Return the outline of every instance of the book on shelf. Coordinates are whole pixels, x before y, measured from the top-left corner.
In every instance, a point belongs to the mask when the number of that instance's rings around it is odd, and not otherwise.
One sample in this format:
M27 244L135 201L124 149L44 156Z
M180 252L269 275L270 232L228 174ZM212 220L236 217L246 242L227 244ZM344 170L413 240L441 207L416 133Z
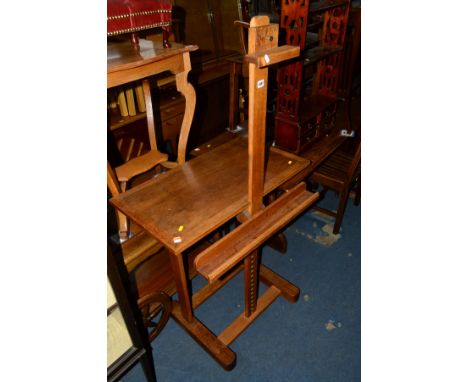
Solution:
M125 117L129 115L124 89L123 88L119 88L118 91L118 104L120 113L122 117Z
M136 98L137 102L138 110L140 113L146 112L146 108L145 103L143 90L141 82L140 82L136 84L135 89Z
M130 85L125 87L125 96L127 104L128 114L130 116L135 116L136 114L136 107L135 102L133 89L132 85Z

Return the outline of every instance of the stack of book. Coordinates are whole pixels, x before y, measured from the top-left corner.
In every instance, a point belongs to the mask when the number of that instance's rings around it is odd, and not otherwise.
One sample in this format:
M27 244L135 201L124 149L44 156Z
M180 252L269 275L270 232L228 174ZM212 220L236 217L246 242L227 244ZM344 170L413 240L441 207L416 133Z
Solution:
M135 116L138 112L143 114L146 110L143 92L141 81L140 81L113 88L108 90L108 106L113 112L117 109L122 117Z

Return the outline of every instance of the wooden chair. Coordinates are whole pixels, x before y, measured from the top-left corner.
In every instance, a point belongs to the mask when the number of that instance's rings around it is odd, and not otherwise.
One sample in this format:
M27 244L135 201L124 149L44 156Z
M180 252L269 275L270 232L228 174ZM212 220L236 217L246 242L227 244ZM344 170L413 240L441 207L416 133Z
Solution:
M150 150L145 152L141 155L131 158L123 164L114 168L110 165L109 160L107 166L107 183L112 196L116 196L121 193L126 191L130 184L135 178L152 170L159 166L168 169L176 167L177 165L185 163L186 155L186 150L190 126L181 129L179 137L177 159L175 163L168 160L168 155L158 150L157 138L150 84L148 79L143 79L142 85L147 116L147 121L148 135L150 146ZM116 211L119 229L119 235L122 242L128 239L131 235L128 218L118 211ZM182 91L184 95L195 97L194 90L190 85ZM178 90L181 91L180 84L178 84Z
M325 192L329 189L336 191L339 195L339 204L337 212L316 206L314 208L319 211L336 218L333 230L334 235L339 232L347 203L348 198L352 189L356 192L354 200L355 205L359 204L360 200L360 172L361 150L361 146L360 142L356 142L356 149L351 153L343 148L337 150L322 164L317 169L308 180L314 185L319 184L323 185Z
M159 252L163 250L162 245L154 245L158 243L143 231L121 244L120 251L115 251L111 254L118 265L121 273L128 275L127 286L129 295L134 298L141 312L143 322L148 334L149 341L154 340L164 327L169 319L172 309L172 301L169 295L164 291L146 286L142 288L142 283L138 280L141 267L145 267L148 262Z

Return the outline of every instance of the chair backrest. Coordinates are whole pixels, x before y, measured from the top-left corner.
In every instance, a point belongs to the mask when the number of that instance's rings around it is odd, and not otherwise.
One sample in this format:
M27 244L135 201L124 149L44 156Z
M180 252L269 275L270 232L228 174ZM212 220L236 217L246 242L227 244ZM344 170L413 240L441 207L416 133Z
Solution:
M116 196L120 194L122 192L120 186L120 185L115 174L114 170L108 160L107 162L107 184L112 196Z
M145 105L146 111L147 123L149 143L150 143L151 150L157 150L157 142L155 125L154 118L154 113L152 101L150 84L148 79L142 80L142 85Z
M358 143L357 141L357 146L350 166L347 173L348 180L351 181L356 176L359 169L360 164L361 160L361 144L360 139Z
M361 12L360 8L356 8L350 7L348 18L348 21L346 37L343 56L343 65L344 65L342 73L341 84L344 97L351 97L353 89L353 82L357 69L359 69L358 62L359 64L359 55L361 43Z

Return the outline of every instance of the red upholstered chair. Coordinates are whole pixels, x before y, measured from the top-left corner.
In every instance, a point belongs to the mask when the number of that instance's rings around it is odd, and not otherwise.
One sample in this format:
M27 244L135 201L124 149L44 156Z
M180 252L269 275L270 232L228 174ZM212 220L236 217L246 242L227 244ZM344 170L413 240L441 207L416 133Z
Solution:
M163 32L163 44L165 48L170 47L168 39L171 32L172 16L172 4L170 0L107 0L107 37L126 34L130 34L132 42L138 48L138 39L137 32L158 27L162 28Z

